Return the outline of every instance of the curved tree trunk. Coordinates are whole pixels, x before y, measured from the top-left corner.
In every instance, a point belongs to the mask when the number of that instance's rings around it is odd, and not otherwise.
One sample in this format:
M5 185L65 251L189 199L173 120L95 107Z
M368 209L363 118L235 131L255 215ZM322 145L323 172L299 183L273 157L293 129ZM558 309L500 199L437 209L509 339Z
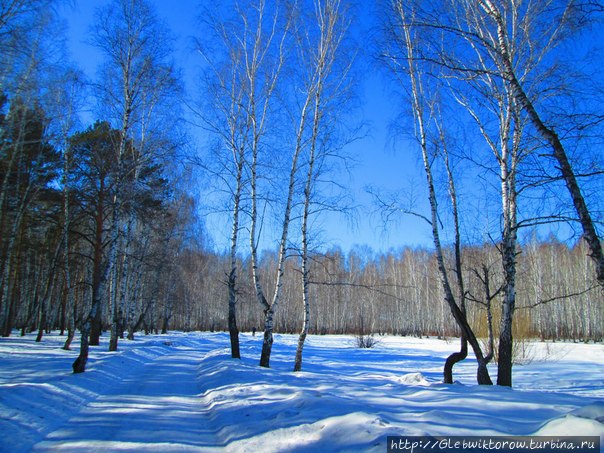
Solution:
M422 96L424 92L420 86L421 82L419 75L415 68L414 43L411 37L410 29L402 3L398 1L396 5L396 11L400 16L404 43L407 53L408 74L411 85L412 108L418 130L417 134L429 193L430 215L429 222L431 226L433 242L435 247L439 273L446 301L457 324L472 348L479 365L477 376L478 384L483 385L492 385L480 344L473 331L464 312L457 303L449 279L440 238L437 197L428 147L428 133L427 129L425 108L428 104Z
M448 357L445 363L443 371L444 378L443 382L446 384L453 384L453 369L454 365L466 359L468 351L468 344L467 340L464 335L462 335L460 341L461 344L460 351L452 354Z

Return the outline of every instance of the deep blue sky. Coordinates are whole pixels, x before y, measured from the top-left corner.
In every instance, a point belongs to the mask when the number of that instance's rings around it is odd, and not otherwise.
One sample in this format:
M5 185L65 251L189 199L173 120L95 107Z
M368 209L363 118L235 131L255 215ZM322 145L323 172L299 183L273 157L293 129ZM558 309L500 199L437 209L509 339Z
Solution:
M358 114L369 126L367 137L353 143L346 152L355 157L356 164L349 175L342 175L342 183L350 188L350 192L358 209L356 215L351 219L335 214L327 215L321 223L323 231L321 236L325 242L324 248L339 247L346 251L357 245L367 245L377 252L409 246L430 245L430 232L426 225L415 218L409 217L396 224L389 225L387 234L380 215L366 191L367 186L378 187L385 190L396 190L410 184L421 185L422 181L416 158L388 143L388 125L392 120L397 106L374 69L367 69L360 84L361 109ZM198 57L192 49L190 37L197 31L195 26L199 0L153 0L159 17L165 21L177 38L175 59L184 71L186 85L189 90L195 89L195 77ZM95 8L106 4L106 0L75 0L75 6L64 9L64 16L67 22L69 43L73 58L90 79L94 78L98 62L98 55L95 49L86 43L88 31L93 20ZM206 220L206 225L218 249L226 248L228 242L222 233L225 228L210 215ZM365 21L372 16L372 2L368 5L362 5L360 9L365 10Z

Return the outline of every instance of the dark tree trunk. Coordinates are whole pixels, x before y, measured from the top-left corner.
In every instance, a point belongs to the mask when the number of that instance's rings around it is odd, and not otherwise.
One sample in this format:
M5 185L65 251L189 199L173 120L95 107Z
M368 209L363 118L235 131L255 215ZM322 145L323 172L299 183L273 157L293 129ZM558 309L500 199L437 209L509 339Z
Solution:
M478 383L482 385L492 385L492 381L489 374L487 366L488 362L489 361L483 360L479 360L478 362L477 379Z
M81 373L85 372L87 362L89 354L89 339L91 324L91 322L95 315L95 310L97 308L93 300L93 304L91 310L83 325L81 330L80 351L79 355L72 365L73 371L75 373Z
M477 381L479 385L492 385L493 383L490 377L487 366L488 361L484 356L478 340L468 322L467 318L455 303L452 300L449 305L453 315L464 336L466 337L468 342L472 348L478 363ZM446 293L450 292L445 288ZM452 297L451 295L447 297Z
M44 330L46 325L46 311L44 307L43 308L43 303L41 303L39 316L38 323L38 333L35 342L41 342L44 334Z
M60 336L63 336L67 327L67 308L66 299L64 296L63 299L61 303L60 316L59 314L60 322Z
M89 343L88 339L90 322L88 319L85 326L81 332L81 338L80 353L79 355L72 365L73 372L77 374L85 372L87 362L89 353Z
M96 215L94 255L93 260L92 294L93 304L97 301L100 301L100 293L102 292L103 256L103 213L104 207L103 186L101 183L101 187ZM95 312L94 317L86 322L90 322L89 333L90 337L89 344L95 346L99 345L100 337L102 328L101 324L102 310L100 307Z
M93 291L93 298L90 312L81 331L81 335L80 354L72 366L74 373L79 373L84 372L88 358L90 345L94 345L89 340L89 336L92 337L91 331L96 319L100 319L101 303L104 296L104 283L107 279L109 272L109 263L107 263L102 275L100 276L98 288L95 294Z
M239 332L236 321L236 315L234 312L234 307L229 307L229 315L228 319L230 340L231 348L231 357L236 359L240 359L240 351Z
M91 309L87 317L81 332L81 336L80 353L78 357L74 362L72 366L74 373L81 373L85 371L86 365L88 359L90 342L89 341L90 330L93 324L93 320L96 319L97 315L101 308L101 300L103 296L102 291L99 291L93 299ZM109 271L108 265L104 271L107 275Z
M71 348L71 344L75 335L75 331L74 329L70 327L68 330L67 337L62 349L66 350L70 350Z
M461 337L461 346L460 351L452 354L446 360L443 372L444 376L444 384L453 384L453 368L455 364L462 361L467 358L468 348L468 344L467 340L463 334Z
M10 337L15 320L16 314L15 306L16 302L15 298L10 297L8 301L6 301L7 305L7 315L3 326L2 337Z
M231 348L231 358L240 359L240 353L239 332L236 320L236 269L232 268L229 278L228 284L229 300L228 324Z
M166 334L168 333L169 321L170 318L168 316L164 316L163 318L161 334Z
M513 353L513 341L511 311L504 306L504 312L502 316L501 326L501 330L499 338L498 357L498 369L497 384L503 386L512 386L512 375Z
M273 312L272 307L265 312L265 327L264 331L263 344L261 354L260 362L259 366L269 368L270 366L270 358L272 350L273 340Z

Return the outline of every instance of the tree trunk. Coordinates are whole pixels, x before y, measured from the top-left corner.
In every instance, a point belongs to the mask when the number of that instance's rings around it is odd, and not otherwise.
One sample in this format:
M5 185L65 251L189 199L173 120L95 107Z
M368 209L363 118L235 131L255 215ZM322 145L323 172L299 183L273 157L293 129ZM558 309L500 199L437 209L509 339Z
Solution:
M46 325L46 315L45 300L41 301L39 306L38 321L38 333L35 342L41 342L44 334L44 330Z
M161 334L164 335L168 333L169 323L170 316L168 316L165 312L163 319L162 325Z
M50 258L48 274L41 300L39 304L38 323L38 334L35 342L41 342L44 332L44 330L47 326L47 318L49 305L55 282L56 276L56 269L60 258L63 245L62 236L57 244L54 252Z
M13 286L11 278L11 274L13 274L13 269L14 253L17 247L17 239L19 230L21 226L27 204L23 203L20 207L15 219L11 228L6 249L5 261L2 272L1 288L0 301L3 308L2 312L3 316L2 323L2 337L9 337L12 330L15 314L15 301L11 299L10 294Z
M467 340L463 334L461 337L461 347L459 352L451 354L446 360L443 372L444 378L443 382L446 384L453 384L453 368L455 364L467 358L468 348L468 344Z
M113 322L112 323L110 336L109 347L109 352L114 352L118 350L118 343L120 324L119 315L119 311L116 315L114 312Z
M229 277L228 287L229 295L228 318L228 326L230 338L231 350L231 357L237 359L241 358L240 357L239 331L237 326L236 307L236 274L235 276L236 269L232 268Z
M295 354L294 372L302 371L302 364L303 350L308 331L308 323L306 318L304 321L304 326L302 330L299 335L297 346L296 355Z
M497 384L503 386L512 386L512 374L513 352L512 316L512 315L508 306L504 305L504 310L502 315L501 330L499 338L498 357L498 371Z
M303 229L303 247L302 270L303 287L302 296L302 302L304 307L303 324L298 340L294 366L294 372L301 371L302 367L303 350L306 338L309 330L310 320L310 309L309 286L309 277L307 249L306 228L306 221L303 221L305 226Z
M109 267L109 263L107 263L100 279L101 284L99 284L98 290L94 293L90 311L81 330L80 352L78 357L74 362L72 366L74 373L81 373L85 371L86 365L88 359L90 342L89 341L89 336L91 336L91 329L95 320L100 318L99 313L101 310L101 303L104 297L104 282L106 282L110 271Z
M12 329L14 325L16 314L16 298L12 297L11 296L12 289L13 287L11 278L7 281L3 282L3 287L2 289L3 293L4 305L3 310L5 311L2 326L2 337L8 337L11 335Z
M86 366L88 360L89 352L89 338L92 321L96 315L95 310L97 308L93 301L93 305L89 314L81 330L81 334L80 349L79 355L72 365L73 372L74 374L81 373L85 372Z
M260 361L260 366L266 368L270 367L270 358L272 349L273 341L273 321L274 313L272 305L265 313L265 321L263 343Z
M461 313L467 318L465 283L463 275L460 224L456 186L452 168L450 163L448 149L444 130L438 125L440 140L442 145L446 170L448 179L449 193L452 208L455 236L454 248L455 260L455 273L459 289L458 293L458 297ZM454 365L466 359L468 351L468 344L466 336L462 333L460 340L461 344L460 352L451 354L447 359L443 371L443 382L449 384L453 384L453 369Z
M71 350L71 346L73 339L75 335L75 327L72 323L71 321L70 321L66 340L62 348L64 350Z
M228 325L231 348L231 358L240 359L239 331L237 325L236 307L237 301L237 248L239 228L239 218L240 202L242 186L242 179L244 159L243 150L242 146L238 155L240 160L237 162L236 189L234 198L233 215L233 220L231 236L230 264L231 268L228 280Z
M93 256L92 287L92 300L94 305L96 300L99 304L101 299L100 294L103 290L101 286L103 283L102 273L103 275L103 233L104 221L103 223L105 205L104 201L104 179L100 180L99 198L97 201L95 221L95 236ZM89 321L90 325L86 330L90 336L89 344L95 346L99 345L101 330L101 319L102 311L99 306L98 310L94 310L94 317Z

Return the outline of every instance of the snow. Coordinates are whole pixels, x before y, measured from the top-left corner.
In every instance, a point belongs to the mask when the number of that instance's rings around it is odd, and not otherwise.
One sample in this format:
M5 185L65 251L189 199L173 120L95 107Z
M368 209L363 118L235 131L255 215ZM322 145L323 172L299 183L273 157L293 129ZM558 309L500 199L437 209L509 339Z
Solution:
M3 338L0 344L0 452L87 451L225 451L230 452L385 451L387 436L442 435L543 435L604 436L604 387L602 383L604 348L603 344L529 343L525 363L514 367L514 389L475 386L476 362L469 360L455 367L456 385L441 384L443 360L458 347L458 341L384 336L373 349L357 349L351 336L310 336L307 341L302 372L292 373L297 336L276 334L270 369L258 367L262 337L241 334L242 360L230 359L227 333L172 333L165 335L140 336L134 341L121 341L118 352L108 353L106 340L92 349L86 374L72 375L71 364L79 352L60 350L64 339L54 333L45 337L42 343L34 343L34 336Z

